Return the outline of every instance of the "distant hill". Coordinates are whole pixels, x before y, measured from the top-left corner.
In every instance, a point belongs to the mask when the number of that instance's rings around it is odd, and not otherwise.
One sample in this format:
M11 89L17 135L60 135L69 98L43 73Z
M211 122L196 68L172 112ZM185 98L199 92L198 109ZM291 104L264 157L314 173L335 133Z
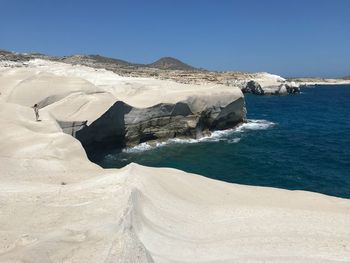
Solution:
M350 80L350 75L348 76L343 77L344 80Z
M187 64L175 58L171 57L164 57L150 64L145 64L131 63L124 60L101 56L102 55L87 55L83 54L79 55L59 56L51 56L43 54L37 53L20 53L12 52L0 49L0 60L7 60L12 61L23 62L38 58L41 59L54 61L58 61L75 65L79 64L97 68L104 68L108 70L117 71L119 72L130 73L141 70L148 71L152 69L150 68L161 70L169 70L192 71L204 71L204 69L198 69Z
M171 57L163 57L155 62L147 65L150 67L166 70L195 70L197 69L193 67L187 64L186 64L179 60Z

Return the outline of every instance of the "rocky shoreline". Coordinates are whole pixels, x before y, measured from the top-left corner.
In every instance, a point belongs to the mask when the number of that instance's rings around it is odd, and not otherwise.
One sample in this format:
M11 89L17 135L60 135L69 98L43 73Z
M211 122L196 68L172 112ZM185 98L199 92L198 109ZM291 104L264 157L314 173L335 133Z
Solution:
M102 147L121 148L153 140L164 140L174 138L198 138L210 134L211 131L231 128L245 121L246 116L244 97L241 91L237 88L220 85L206 84L199 85L178 83L170 80L163 80L148 78L122 77L110 71L83 66L38 59L34 59L15 66L8 66L2 67L1 74L2 81L11 83L1 90L1 97L4 101L28 107L38 104L41 112L48 112L54 117L64 132L73 136L80 141L88 153Z
M105 69L125 77L150 78L154 78L162 80L172 80L179 83L203 85L204 84L216 84L233 87L238 87L245 93L250 93L258 95L281 95L294 94L300 92L300 87L319 85L327 85L350 84L350 80L345 77L341 79L305 78L290 78L286 79L279 76L263 72L257 73L227 71L221 72L195 68L176 59L167 57L150 64L137 64L128 62L123 60L110 58L97 55L77 55L58 57L35 53L24 54L0 50L0 64L15 67L19 65L25 66L28 61L35 59L39 59L56 62L60 62L75 65L81 65L98 69Z
M4 51L0 51L0 66L9 72L18 70L24 74L18 85L3 91L1 97L6 101L18 103L27 106L31 106L37 103L42 110L47 110L55 116L63 131L79 139L88 153L100 145L121 148L152 140L164 140L172 138L197 138L210 134L212 130L232 128L245 120L244 96L236 90L257 95L283 95L299 93L301 86L324 83L343 83L349 80L303 79L285 79L277 75L267 73L213 72L194 68L175 59L167 58L148 65L134 64L125 61L94 55L87 56L77 55L66 57L57 57L38 54L23 54ZM12 100L18 92L19 97L24 97L22 89L29 90L32 85L41 87L47 91L37 96L30 94L31 100L24 98ZM92 110L86 110L86 105L97 106L98 110L91 114ZM153 97L145 104L139 102L149 97ZM53 86L48 90L45 86ZM155 88L149 88L152 84Z
M231 184L172 169L145 167L133 163L121 169L104 169L89 161L82 145L107 143L116 146L118 136L126 144L135 144L147 139L181 136L200 136L213 129L225 129L245 120L244 96L239 88L215 83L197 84L184 84L170 80L162 80L154 78L121 76L108 70L35 58L27 61L2 61L0 68L0 165L1 169L0 192L0 262L209 262L258 261L295 262L346 261L350 256L350 231L350 204L349 200L308 192ZM32 107L35 102L39 105L40 121L36 121Z

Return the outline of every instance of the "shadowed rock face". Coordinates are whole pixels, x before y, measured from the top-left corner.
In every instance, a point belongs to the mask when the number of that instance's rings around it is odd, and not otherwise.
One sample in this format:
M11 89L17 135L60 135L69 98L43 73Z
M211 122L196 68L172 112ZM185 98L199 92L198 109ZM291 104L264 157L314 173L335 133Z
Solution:
M245 93L249 93L257 95L280 95L293 94L300 93L300 86L294 82L276 83L273 85L267 86L269 85L262 86L256 81L252 80L248 82L247 82L245 86L242 88L242 92Z
M83 145L87 150L99 148L119 148L136 145L140 143L152 140L163 140L178 137L197 138L202 136L212 130L230 128L245 120L245 115L244 98L241 97L224 107L211 105L198 112L192 112L189 102L179 102L175 104L163 103L147 108L135 108L123 102L118 101L111 107L99 118L87 126L81 126L74 132L76 138L80 140ZM73 132L66 129L65 132L73 134Z
M118 101L111 107L99 118L93 122L88 126L83 127L83 128L76 132L75 137L80 140L84 147L85 148L98 148L102 147L117 148L123 147L125 145L125 141L126 127L124 119L125 115L132 110L130 106L122 102Z
M242 92L245 93L250 93L258 95L264 95L264 91L261 86L260 84L255 81L251 80L253 81L249 81L243 89L242 87Z

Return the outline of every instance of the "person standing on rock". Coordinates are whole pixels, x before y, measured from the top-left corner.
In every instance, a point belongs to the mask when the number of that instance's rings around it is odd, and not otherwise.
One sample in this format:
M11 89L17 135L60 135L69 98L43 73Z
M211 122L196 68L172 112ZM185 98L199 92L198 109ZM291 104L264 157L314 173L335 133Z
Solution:
M37 104L33 104L35 105L33 107L36 119L36 121L39 121L39 109Z

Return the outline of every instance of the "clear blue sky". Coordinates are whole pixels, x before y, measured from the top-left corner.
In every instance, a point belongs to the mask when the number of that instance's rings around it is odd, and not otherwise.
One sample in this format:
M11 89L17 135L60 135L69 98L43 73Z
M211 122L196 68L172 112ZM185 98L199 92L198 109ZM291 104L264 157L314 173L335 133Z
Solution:
M350 74L350 0L251 0L231 1L219 0L215 1L199 0L138 0L120 1L94 0L0 0L1 13L0 18L0 48L20 52L40 52L53 55L88 54L98 54L127 60L132 62L149 63L163 56L173 56L195 66L216 70L266 71L288 76L341 76Z

